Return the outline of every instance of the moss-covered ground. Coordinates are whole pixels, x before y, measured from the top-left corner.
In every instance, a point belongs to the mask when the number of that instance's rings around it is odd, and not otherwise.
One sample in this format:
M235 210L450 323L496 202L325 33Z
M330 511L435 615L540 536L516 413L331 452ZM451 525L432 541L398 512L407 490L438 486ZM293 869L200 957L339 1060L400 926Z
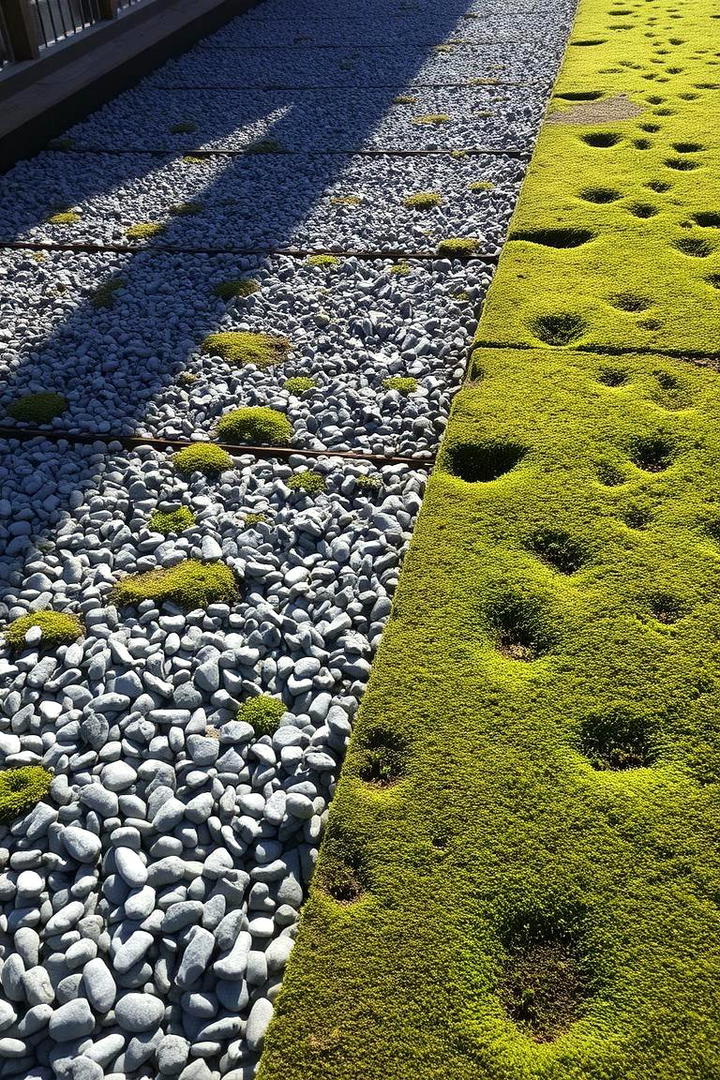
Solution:
M718 59L710 5L703 0L583 0L551 107L480 326L468 383L456 399L337 790L311 893L261 1062L260 1080L705 1080L720 1075L720 405L715 364L718 293L712 281L716 211ZM612 121L555 124L557 112L604 102ZM696 170L666 164L668 160L700 161Z

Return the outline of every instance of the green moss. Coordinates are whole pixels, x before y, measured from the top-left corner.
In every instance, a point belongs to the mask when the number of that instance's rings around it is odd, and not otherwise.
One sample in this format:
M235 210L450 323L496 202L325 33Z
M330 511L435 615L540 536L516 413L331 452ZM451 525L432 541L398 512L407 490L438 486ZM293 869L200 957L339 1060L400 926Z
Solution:
M75 140L69 137L60 137L49 140L48 149L58 151L66 151L74 149L76 145Z
M174 216L195 216L200 214L203 209L203 204L199 202L188 201L172 205L169 209L169 213Z
M190 371L184 371L179 373L176 380L178 384L185 386L191 386L197 383L199 378L198 374Z
M410 377L392 376L384 379L382 385L385 390L395 391L403 395L409 395L417 389L418 382L416 378Z
M245 149L246 154L269 154L282 152L284 148L277 140L269 138L264 138L256 141L248 145Z
M173 511L167 512L155 511L151 516L148 523L149 528L153 531L162 533L166 535L173 533L180 533L196 524L196 517L190 508L183 506Z
M411 121L414 125L423 126L439 126L449 121L451 117L447 114L426 114L413 117Z
M293 433L292 425L283 413L266 406L240 408L224 414L218 422L216 429L218 435L224 440L233 444L276 445L286 445L291 441Z
M301 396L313 389L317 386L317 381L309 377L298 376L287 380L283 383L283 389L290 394L297 396Z
M720 622L720 397L717 383L720 334L713 288L720 251L677 250L675 239L713 239L692 215L718 212L714 186L720 150L712 108L719 80L716 51L709 46L708 0L633 5L624 30L610 33L606 3L582 0L555 93L601 95L604 120L588 120L591 97L547 117L481 321L472 363L484 379L457 394L333 801L313 884L265 1046L257 1080L438 1080L704 1080L720 1071L720 1023L715 1001L720 965L719 919L720 659L716 629ZM402 781L380 788L368 747L378 730L405 741ZM638 117L627 117L628 100L663 125L650 147L634 146ZM672 68L649 85L655 43L672 49ZM677 144L692 145L696 169L677 168ZM650 190L657 214L636 216L639 197Z
M77 616L61 612L46 610L18 617L3 630L6 641L11 648L22 649L25 645L25 636L31 627L39 627L42 632L41 643L43 647L54 648L64 644L70 644L82 636L84 632L83 624Z
M245 514L243 522L246 527L252 527L255 525L264 523L268 520L266 514L259 512Z
M239 297L242 298L252 295L260 290L260 284L255 279L235 279L222 282L215 286L213 290L214 295L224 300L228 300Z
M170 134L188 134L193 133L197 130L198 126L194 121L188 120L183 120L175 123L169 128Z
M442 195L437 192L420 192L407 197L403 201L405 206L409 208L420 210L430 209L439 205L442 201Z
M469 190L473 193L479 193L494 190L496 186L495 184L487 181L477 181L469 184Z
M287 486L292 490L301 490L309 494L316 494L326 490L326 482L325 478L322 474L309 470L305 470L290 477L287 481Z
M15 400L7 407L7 412L13 419L29 423L45 424L66 411L68 402L62 394L51 392L42 392L23 395Z
M189 475L197 470L208 476L217 476L222 472L233 468L234 464L231 455L223 449L211 443L199 443L186 447L172 455L171 461L176 471L183 475Z
M441 241L437 247L437 252L439 256L451 258L464 257L472 256L477 250L480 242L474 237L452 237Z
M145 239L161 234L165 229L165 225L156 221L155 223L138 223L127 228L126 233L127 238L132 240Z
M202 343L202 352L206 354L218 355L230 363L239 364L252 364L259 368L265 368L284 361L291 347L288 339L274 335L241 331L233 331L209 334Z
M418 100L416 96L408 95L399 95L394 98L392 103L398 105L406 105L415 104Z
M238 598L238 592L232 570L221 562L205 563L190 559L167 569L159 569L126 577L117 583L111 594L111 601L119 606L137 605L145 600L152 600L158 605L171 601L186 611L198 608L206 608L213 603L234 604Z
M204 164L207 160L205 156L194 154L185 154L182 158L182 162L186 164L193 165L197 165Z
M352 195L338 196L332 196L329 201L333 205L356 206L361 205L363 200L359 195Z
M398 276L404 276L410 273L412 268L408 262L399 262L392 265L389 270L389 273Z
M9 823L27 813L48 794L54 776L42 766L24 766L19 768L0 770L0 822Z
M63 210L52 213L47 219L47 223L57 225L67 225L77 223L80 219L81 215L76 212L68 210Z
M107 279L99 285L97 289L90 295L90 302L95 309L112 308L114 304L115 294L118 290L124 287L125 282L120 278L115 277Z
M305 261L307 265L318 267L328 267L337 265L339 263L339 259L335 256L328 254L315 254L307 257Z
M382 485L382 481L380 477L375 475L362 474L355 477L355 484L360 490L369 494L378 491Z
M237 715L238 720L249 724L253 727L258 738L265 735L272 736L279 727L280 721L287 710L282 701L267 694L261 694L246 700L239 708Z

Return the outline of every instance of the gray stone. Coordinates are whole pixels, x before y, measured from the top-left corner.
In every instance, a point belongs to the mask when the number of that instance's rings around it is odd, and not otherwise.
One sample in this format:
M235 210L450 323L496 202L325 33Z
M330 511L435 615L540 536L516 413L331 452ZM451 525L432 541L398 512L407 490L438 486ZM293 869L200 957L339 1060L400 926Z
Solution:
M157 1028L165 1012L163 1003L160 999L150 994L136 993L125 993L118 1000L115 1007L116 1022L122 1030L131 1033L138 1033Z
M55 1009L50 1019L48 1029L50 1037L57 1042L65 1042L81 1038L92 1033L95 1026L95 1020L87 1000L83 998L77 998L66 1003Z

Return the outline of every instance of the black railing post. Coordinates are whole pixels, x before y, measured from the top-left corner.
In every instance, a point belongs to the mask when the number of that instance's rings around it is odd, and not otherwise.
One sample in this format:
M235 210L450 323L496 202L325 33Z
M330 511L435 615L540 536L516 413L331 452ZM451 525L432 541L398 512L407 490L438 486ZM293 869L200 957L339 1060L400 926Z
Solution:
M37 25L34 12L28 0L1 0L5 23L11 52L14 60L19 61L34 59L39 55L39 38Z

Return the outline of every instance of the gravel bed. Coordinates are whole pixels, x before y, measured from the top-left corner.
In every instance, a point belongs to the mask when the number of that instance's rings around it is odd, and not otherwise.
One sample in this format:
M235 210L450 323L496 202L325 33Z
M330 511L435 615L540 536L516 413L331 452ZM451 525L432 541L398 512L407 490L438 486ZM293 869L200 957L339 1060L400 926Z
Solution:
M0 941L4 955L0 1025L15 1049L1 1068L6 1076L100 1077L104 1075L175 1075L194 1062L186 1077L250 1076L294 938L298 915L353 718L365 685L423 488L425 474L396 466L381 470L381 487L368 498L355 479L368 469L331 459L257 463L242 457L217 481L178 479L165 456L147 448L129 455L93 445L76 450L40 442L5 444L0 475L0 535L4 533L3 619L47 607L82 615L87 630L80 642L46 653L36 641L18 653L0 652L5 695L0 720L0 768L40 763L56 773L49 796L27 815L0 830ZM189 558L226 563L238 580L240 600L185 613L171 603L117 609L108 597L114 581L128 573L175 565ZM240 703L260 693L274 695L287 707L277 734L260 736L236 715ZM166 538L147 527L153 509L192 508L198 522L181 534ZM290 474L308 467L326 476L327 493L309 496L286 487ZM244 525L246 513L265 514L266 522Z
M550 18L564 16L568 21L573 17L576 5L573 0L554 0L551 7L536 0L520 0L516 3L509 0L470 0L448 0L440 6L432 0L402 0L389 10L387 0L363 0L361 7L356 0L340 0L336 2L319 3L314 0L298 0L290 6L286 0L263 0L248 11L243 17L243 23L291 21L299 28L304 28L309 20L327 18L342 24L360 18L367 19L367 25L390 21L394 18L402 20L409 19L422 24L431 23L442 33L442 27L456 23L460 18L486 20L502 18L534 17L538 25Z
M203 41L203 45L224 45L266 47L280 47L300 45L373 46L385 46L389 40L397 40L404 44L430 47L441 43L492 44L498 41L522 42L539 39L555 43L558 34L567 31L567 17L563 10L549 10L540 21L535 13L519 13L506 10L494 11L480 17L454 17L446 12L444 8L433 17L414 18L404 15L380 14L371 20L357 18L357 8L353 18L339 20L330 16L320 18L315 15L299 22L257 16L240 22L231 22Z
M221 413L242 405L269 405L286 413L294 426L293 443L299 447L421 456L433 453L448 411L450 398L461 381L479 307L491 277L491 268L479 262L438 261L407 264L407 273L395 274L390 260L360 261L353 258L331 267L316 267L284 256L272 259L166 255L55 254L38 263L25 251L0 258L0 286L15 283L3 312L0 352L0 416L14 399L24 394L51 390L67 397L68 409L52 426L69 431L207 439ZM288 360L267 370L229 364L218 356L202 354L198 347L208 333L237 330L282 335L293 345ZM216 284L240 277L255 280L261 288L254 295L225 302L212 295ZM100 284L111 279L123 281L109 308L95 308L91 300ZM302 396L283 390L286 379L312 376L318 386ZM386 378L415 377L418 386L410 395L382 387ZM182 371L195 377L191 386L175 379Z
M50 242L127 243L127 229L136 223L157 222L167 225L161 236L142 243L224 249L282 248L432 252L441 240L451 236L476 236L479 254L498 254L524 171L523 161L506 156L348 157L341 155L265 154L204 159L199 163L147 155L81 154L49 151L20 163L0 179L0 239L17 237ZM404 207L406 196L427 190L442 193L443 204L423 212ZM58 205L75 208L80 216L72 225L48 224L46 218ZM170 210L187 202L201 203L198 214L175 217ZM474 194L468 188L478 180L494 184L494 189ZM361 198L358 205L334 204L331 199L351 195Z
M256 90L236 94L223 90L163 90L139 88L125 94L66 132L76 149L108 150L121 145L136 151L240 150L270 137L286 151L369 149L390 150L428 150L470 148L530 149L539 126L546 98L537 87L505 87L418 89L408 96L402 88L322 91ZM194 128L190 131L176 132L176 125L186 123ZM428 116L442 117L439 123L426 122Z
M146 81L154 86L302 87L378 86L420 83L440 84L466 82L478 78L494 82L511 81L536 81L548 87L556 73L564 42L554 39L551 43L540 41L519 44L506 42L474 46L452 46L449 51L430 51L422 47L353 48L349 47L270 49L263 52L250 50L240 51L199 46L179 58L169 61Z

